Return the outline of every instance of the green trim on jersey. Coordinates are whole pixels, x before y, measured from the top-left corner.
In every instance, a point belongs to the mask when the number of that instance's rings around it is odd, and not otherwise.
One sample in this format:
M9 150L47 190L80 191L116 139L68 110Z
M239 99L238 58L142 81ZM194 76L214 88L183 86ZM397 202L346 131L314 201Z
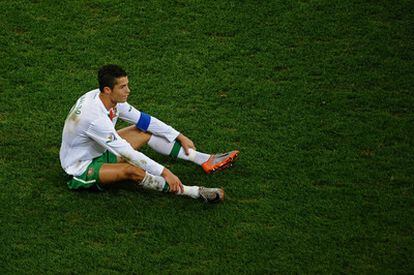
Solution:
M170 153L170 156L174 158L177 158L180 150L181 148L181 144L177 141L175 141L175 142L172 149Z
M79 176L75 176L69 181L67 183L69 189L81 189L90 188L96 186L98 190L103 190L99 183L99 171L101 167L104 163L117 163L117 156L107 150L105 153L98 157L93 159L91 163L88 166L84 173Z

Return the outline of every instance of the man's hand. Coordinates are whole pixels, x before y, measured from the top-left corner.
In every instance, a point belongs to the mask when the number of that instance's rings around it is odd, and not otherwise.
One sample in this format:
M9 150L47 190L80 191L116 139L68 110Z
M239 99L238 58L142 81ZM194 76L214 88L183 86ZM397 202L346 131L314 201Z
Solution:
M184 189L182 184L179 178L172 173L169 169L165 168L164 169L161 175L165 179L169 186L170 190L170 192L176 193L179 191L184 192Z
M179 134L177 138L176 139L180 142L182 147L184 148L186 155L189 155L189 149L193 149L196 150L194 143L188 138L182 134Z

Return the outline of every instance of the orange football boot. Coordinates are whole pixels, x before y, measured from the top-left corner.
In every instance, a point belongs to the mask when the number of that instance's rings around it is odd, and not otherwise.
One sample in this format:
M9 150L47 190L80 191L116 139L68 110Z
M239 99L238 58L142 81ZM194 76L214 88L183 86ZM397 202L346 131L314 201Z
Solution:
M205 162L202 165L203 170L208 174L214 172L225 169L231 166L232 166L232 164L237 158L239 154L239 150L233 150L235 151L227 152L227 153L211 155L209 159Z

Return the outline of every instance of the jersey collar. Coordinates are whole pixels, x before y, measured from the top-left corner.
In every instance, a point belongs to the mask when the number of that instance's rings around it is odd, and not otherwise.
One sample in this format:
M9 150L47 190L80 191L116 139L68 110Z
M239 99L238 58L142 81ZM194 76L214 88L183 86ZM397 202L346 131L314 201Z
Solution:
M97 103L100 107L100 108L102 111L103 112L108 116L109 116L110 112L111 111L107 110L105 106L99 96L100 92L99 89L97 95L95 99L96 99Z

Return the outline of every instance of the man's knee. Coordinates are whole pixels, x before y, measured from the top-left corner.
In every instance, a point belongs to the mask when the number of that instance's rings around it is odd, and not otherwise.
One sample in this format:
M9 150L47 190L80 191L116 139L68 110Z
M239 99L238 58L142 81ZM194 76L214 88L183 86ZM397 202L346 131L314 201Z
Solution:
M146 143L148 143L149 139L151 138L152 134L148 132L143 132L139 130L140 132L140 134L145 142Z
M129 143L131 144L131 145L134 149L138 149L144 145L148 143L149 139L151 138L151 134L147 132L144 132L138 129L134 126L129 126L118 131L118 134Z
M145 171L142 169L138 167L128 164L124 166L123 171L127 178L134 181L141 181L145 176Z

